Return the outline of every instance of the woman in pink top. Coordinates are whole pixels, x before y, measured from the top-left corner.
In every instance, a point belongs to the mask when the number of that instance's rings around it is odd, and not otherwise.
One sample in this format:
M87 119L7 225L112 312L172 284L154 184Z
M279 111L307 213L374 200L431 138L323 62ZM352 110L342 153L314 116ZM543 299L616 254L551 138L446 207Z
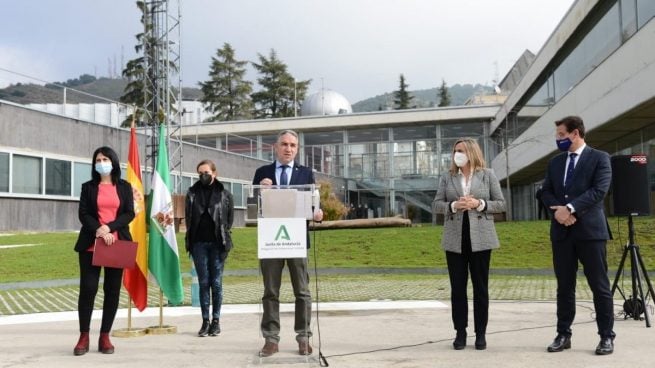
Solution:
M93 249L96 238L102 238L110 246L118 239L132 241L128 226L134 217L133 193L131 185L120 177L121 173L118 156L114 150L109 147L100 147L94 153L92 159L92 179L82 185L79 206L79 218L82 225L75 247L79 256L80 278L80 287L78 303L78 312L80 336L73 355L82 355L89 351L89 339L90 323L96 294L98 290L101 267L92 265ZM98 349L105 354L114 353L114 347L109 339L109 335L118 307L123 269L105 267L103 286L104 297L103 310Z

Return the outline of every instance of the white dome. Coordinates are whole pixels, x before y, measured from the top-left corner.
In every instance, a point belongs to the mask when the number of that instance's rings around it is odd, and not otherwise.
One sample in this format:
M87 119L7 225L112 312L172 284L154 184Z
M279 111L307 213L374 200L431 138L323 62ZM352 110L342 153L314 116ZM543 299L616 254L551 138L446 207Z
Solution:
M352 109L351 105L343 95L331 90L323 90L310 95L306 97L302 104L301 111L301 116L329 115L346 114L352 113Z

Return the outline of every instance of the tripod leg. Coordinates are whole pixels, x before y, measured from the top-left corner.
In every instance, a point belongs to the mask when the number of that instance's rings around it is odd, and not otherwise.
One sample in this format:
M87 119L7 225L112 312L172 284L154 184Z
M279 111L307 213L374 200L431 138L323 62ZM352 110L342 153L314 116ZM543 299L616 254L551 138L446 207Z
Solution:
M614 293L618 286L618 282L620 278L623 271L624 266L627 255L629 250L627 246L626 246L623 253L619 266L616 272L615 279L612 286L611 291L612 295L614 295ZM624 299L625 299L625 297L622 292L623 291L619 290Z
M639 292L639 296L641 300L645 318L646 326L651 328L651 325L648 311L646 307L646 300L644 296L643 287L640 275L643 274L645 278L648 277L645 270L643 266L643 261L640 255L639 248L640 247L636 246L634 248L633 256L638 263L635 263L636 272L637 276L637 283ZM652 288L649 280L647 279L650 287L649 292ZM640 270L638 266L642 266Z
M632 293L631 298L631 304L633 308L633 320L639 320L640 313L639 312L639 297L641 290L641 284L638 267L638 263L636 250L635 245L632 244L628 246L630 248L631 274ZM647 326L649 323L647 319Z
M648 286L648 290L650 294L651 299L655 297L655 293L650 279L643 260L640 254L639 250L637 250L637 253L639 262L642 272L643 275L646 281Z

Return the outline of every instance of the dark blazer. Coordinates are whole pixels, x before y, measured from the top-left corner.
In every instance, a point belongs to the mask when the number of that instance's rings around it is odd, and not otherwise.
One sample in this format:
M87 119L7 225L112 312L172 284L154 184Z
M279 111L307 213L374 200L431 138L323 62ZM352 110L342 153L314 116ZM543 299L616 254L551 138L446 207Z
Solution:
M95 232L101 225L98 218L97 200L99 183L88 181L82 185L80 197L78 216L82 225L74 250L78 252L84 251L90 247L95 241ZM119 179L116 187L120 203L115 220L107 225L112 232L117 231L119 240L132 240L129 230L129 224L135 216L134 209L133 191L131 185L125 180Z
M293 169L289 185L296 185L315 184L313 172L310 168L298 164L294 161ZM277 185L276 178L276 162L261 167L256 170L253 182L254 185L259 185L264 178L268 178L273 181L273 185Z
M294 161L293 171L290 180L289 185L296 185L315 184L313 172L310 168L298 164ZM275 161L271 164L260 167L256 171L253 180L253 185L259 185L262 179L268 178L272 180L273 185L277 185L276 176L276 163ZM307 234L307 248L310 248L310 242L309 231Z
M571 204L575 210L576 223L569 227L559 224L553 217L551 221L551 241L560 240L570 235L579 240L606 240L612 238L604 211L603 201L609 189L612 175L609 155L605 152L586 146L578 159L569 187L564 188L564 175L567 156L569 152L560 153L550 160L543 185L542 200L547 209L551 206Z

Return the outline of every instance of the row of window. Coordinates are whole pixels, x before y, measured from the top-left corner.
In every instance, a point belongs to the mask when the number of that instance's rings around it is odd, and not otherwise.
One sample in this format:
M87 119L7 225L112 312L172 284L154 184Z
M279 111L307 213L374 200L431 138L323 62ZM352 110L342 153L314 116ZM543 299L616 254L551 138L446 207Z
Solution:
M16 195L69 197L74 200L79 197L82 183L91 179L92 164L88 163L45 157L5 152L0 152L0 197L4 192ZM232 192L236 207L245 207L245 198L244 183L221 180L225 187ZM182 175L172 174L171 179L179 193L185 193L188 189L197 179L197 175ZM122 178L126 178L126 165L122 165ZM144 171L142 177L146 186L145 180L150 176Z
M563 96L592 71L606 58L617 49L649 21L655 16L655 0L615 0L610 2L606 12L598 19L584 36L547 78L546 80L528 101L526 106L550 106L560 100Z

